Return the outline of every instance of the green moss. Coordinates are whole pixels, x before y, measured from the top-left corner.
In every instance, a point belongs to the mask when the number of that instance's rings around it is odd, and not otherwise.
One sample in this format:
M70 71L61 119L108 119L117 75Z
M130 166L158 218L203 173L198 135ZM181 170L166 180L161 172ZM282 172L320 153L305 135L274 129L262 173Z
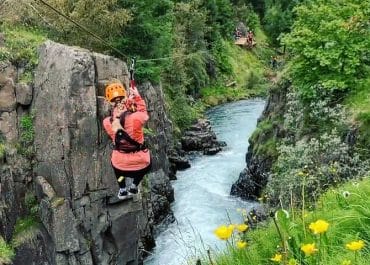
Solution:
M36 238L36 237L39 232L39 226L40 222L39 222L38 218L32 215L30 215L23 218L19 218L16 223L12 240L12 246L15 248L27 242L29 242Z
M64 204L65 200L63 197L56 197L52 199L51 206L52 208L56 208Z
M12 259L14 256L15 255L14 250L11 246L12 245L7 244L4 239L0 236L0 264L10 264L12 263Z
M257 126L252 135L250 139L254 144L258 144L266 140L270 137L272 137L273 123L270 121L266 119L263 120L257 124Z
M1 142L0 143L0 160L4 158L6 153L5 146L5 144Z
M34 155L34 145L33 147L34 135L33 116L32 114L29 114L22 116L20 120L20 139L19 143L18 148L19 153L29 158L30 159L32 159Z
M278 156L277 147L277 141L275 138L271 138L264 142L258 145L255 151L256 154L262 156L266 157L275 158Z

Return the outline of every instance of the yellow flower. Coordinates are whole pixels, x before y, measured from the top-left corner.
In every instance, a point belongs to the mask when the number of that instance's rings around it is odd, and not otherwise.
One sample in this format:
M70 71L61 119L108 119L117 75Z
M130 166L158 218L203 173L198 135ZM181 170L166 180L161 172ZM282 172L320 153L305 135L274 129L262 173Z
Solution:
M353 241L349 243L346 244L346 248L352 251L356 251L360 250L364 247L365 243L363 240L359 240L357 241Z
M342 265L351 265L351 263L352 265L351 260L343 260L341 264Z
M232 232L234 230L236 225L235 224L231 224L228 226L228 230L229 228Z
M317 220L316 222L312 223L309 225L309 229L311 229L314 234L320 234L326 232L328 229L329 225L330 224L323 220Z
M289 258L288 265L298 265L297 261L293 258L291 258L290 260Z
M280 263L282 260L282 255L280 254L275 254L275 256L269 260Z
M238 249L242 249L246 247L247 246L247 242L242 241L238 241L237 240L236 245Z
M237 226L236 224L236 228L239 232L243 232L247 230L248 229L248 225L244 224L238 224Z
M313 244L306 244L301 247L301 250L306 254L304 255L309 255L313 254L317 251L318 251L315 247L315 243L311 243Z
M214 232L217 237L222 240L228 240L230 237L234 229L229 226L221 225L223 226L219 226Z

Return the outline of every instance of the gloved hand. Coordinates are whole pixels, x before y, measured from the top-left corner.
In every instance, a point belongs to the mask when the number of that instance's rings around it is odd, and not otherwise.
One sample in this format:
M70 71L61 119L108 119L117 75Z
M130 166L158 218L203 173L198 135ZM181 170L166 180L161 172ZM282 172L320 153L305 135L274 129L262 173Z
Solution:
M132 88L130 85L129 89L131 97L132 96L140 96L139 92L138 91L136 86Z

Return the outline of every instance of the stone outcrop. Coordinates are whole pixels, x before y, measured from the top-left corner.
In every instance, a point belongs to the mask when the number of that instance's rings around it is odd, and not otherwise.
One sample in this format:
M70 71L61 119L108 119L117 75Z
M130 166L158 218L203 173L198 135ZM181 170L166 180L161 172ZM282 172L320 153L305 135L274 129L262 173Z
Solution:
M226 146L226 143L222 141L218 141L214 132L212 131L211 126L209 121L205 119L199 119L196 124L192 125L189 129L185 131L184 135L181 139L182 149L187 152L192 151L202 151L206 155L212 155L217 153L222 150L222 147Z
M118 188L110 163L110 141L102 129L101 123L103 118L109 115L109 107L104 98L104 86L109 79L116 78L128 85L128 73L126 64L120 60L76 47L70 47L47 41L40 49L39 64L35 74L35 84L19 84L16 79L17 69L8 62L0 62L0 144L6 145L6 153L0 162L0 235L10 242L14 234L14 228L18 219L30 214L25 203L25 196L29 194L37 197L39 225L33 239L18 246L14 264L45 264L55 265L120 264L137 264L143 256L139 249L153 247L153 226L164 220L173 220L169 205L175 199L169 178L171 167L167 154L172 143L172 126L166 115L163 94L160 87L153 87L149 82L138 88L147 101L150 118L146 137L152 153L153 170L143 182L140 195L133 200L119 201L115 199ZM32 113L34 120L34 152L25 157L15 148L20 140L21 132L19 123L23 115Z
M246 166L241 172L237 181L232 186L231 191L231 195L235 195L247 200L255 200L260 196L262 191L266 185L268 180L268 174L276 158L273 154L266 152L262 152L260 147L271 139L277 140L283 138L285 133L281 122L273 122L276 120L281 121L281 116L285 113L286 103L286 93L290 83L286 82L287 83L282 83L276 88L270 91L269 97L262 115L259 119L257 125L257 129L249 140L249 144L248 151L246 155ZM271 128L268 130L258 130L259 124L266 121L272 124Z

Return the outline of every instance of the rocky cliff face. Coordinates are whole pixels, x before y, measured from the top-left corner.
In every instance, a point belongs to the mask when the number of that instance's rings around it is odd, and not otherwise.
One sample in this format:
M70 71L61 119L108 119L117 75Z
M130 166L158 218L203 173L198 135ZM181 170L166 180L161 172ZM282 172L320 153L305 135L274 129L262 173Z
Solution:
M255 200L260 196L263 189L266 185L268 180L268 174L271 169L272 165L276 158L276 142L284 137L285 132L283 126L282 121L286 106L286 95L289 84L288 82L283 82L270 91L269 97L262 115L259 119L257 125L257 129L249 140L249 144L248 151L246 155L246 166L240 174L238 179L232 186L231 191L231 195L239 196L244 199L249 200ZM263 124L270 124L267 126L263 126Z
M153 225L172 215L169 206L173 198L173 190L169 182L170 164L167 157L168 148L172 145L171 132L171 124L165 113L163 94L160 88L145 84L139 88L147 103L151 119L147 127L152 133L147 134L153 157L153 169L141 188L141 195L135 199L122 202L115 199L118 188L110 163L110 141L102 130L101 121L109 112L109 108L103 99L105 83L112 78L118 78L128 85L128 75L127 66L121 61L114 58L74 47L70 47L47 41L40 49L39 65L36 72L33 86L17 84L17 70L9 63L1 63L0 72L0 128L2 143L7 149L1 160L0 197L0 235L9 241L15 237L14 227L17 221L30 215L30 209L26 209L28 198L36 197L37 216L39 223L34 226L32 236L22 241L18 246L14 264L137 264L141 258L140 248L148 248L153 245L152 231ZM33 116L34 142L35 149L26 156L15 149L21 138L20 120L25 114Z

